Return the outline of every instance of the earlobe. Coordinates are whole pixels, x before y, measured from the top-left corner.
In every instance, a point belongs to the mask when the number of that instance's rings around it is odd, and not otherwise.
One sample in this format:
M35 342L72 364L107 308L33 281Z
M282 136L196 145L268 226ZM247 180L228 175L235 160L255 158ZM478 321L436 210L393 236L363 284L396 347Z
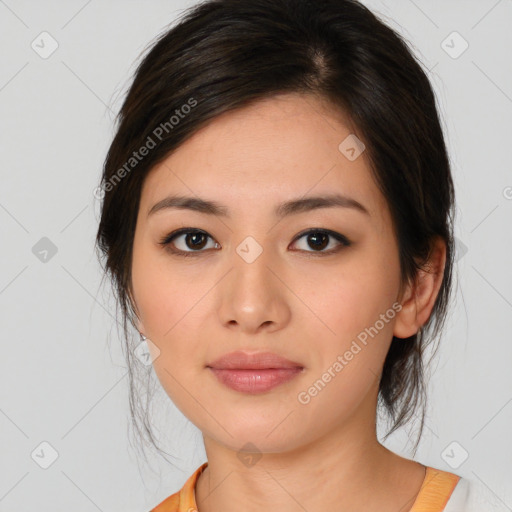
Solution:
M393 332L393 336L397 338L407 338L413 335L417 332L417 328L415 322L412 321L416 319L416 303L413 296L414 290L414 284L410 283L406 287L401 302L401 309L396 316L396 318Z
M431 254L429 260L421 270L419 270L414 281L408 284L403 295L402 308L396 317L393 335L398 338L407 338L416 334L419 330L429 319L443 280L446 257L446 244L441 238L437 238L433 243Z

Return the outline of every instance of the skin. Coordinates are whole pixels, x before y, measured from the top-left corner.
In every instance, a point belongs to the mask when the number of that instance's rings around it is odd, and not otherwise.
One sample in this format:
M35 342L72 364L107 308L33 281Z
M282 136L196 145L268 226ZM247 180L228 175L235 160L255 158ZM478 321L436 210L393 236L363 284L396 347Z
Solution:
M191 137L147 176L142 190L132 260L132 299L138 311L138 329L152 341L155 373L172 401L202 432L209 465L197 480L196 497L199 512L280 510L317 512L329 510L404 512L410 509L424 480L425 466L392 453L377 441L375 420L379 378L393 335L404 338L414 334L428 320L442 280L447 248L440 240L436 245L428 269L401 289L397 242L387 204L372 178L365 152L351 162L337 147L353 131L340 113L314 96L284 94L217 117ZM220 383L205 365L222 355L238 349L250 351L273 351L304 366L304 371L294 379L258 396L233 391ZM311 387L364 330L376 322L395 303L403 306L330 382L306 404L298 402L298 393ZM334 192L346 194L364 205L369 215L350 208L333 207L298 213L278 220L272 210L282 201ZM148 216L151 206L172 193L218 201L230 210L231 219L180 209L165 209ZM199 250L183 235L174 240L175 248L197 254L188 258L177 256L157 242L181 227L199 228L209 235ZM322 256L306 236L296 237L309 228L325 228L344 235L353 243L345 247L330 236ZM235 251L248 235L255 239L264 252L250 264ZM245 444L255 445L258 457L253 465L238 455Z

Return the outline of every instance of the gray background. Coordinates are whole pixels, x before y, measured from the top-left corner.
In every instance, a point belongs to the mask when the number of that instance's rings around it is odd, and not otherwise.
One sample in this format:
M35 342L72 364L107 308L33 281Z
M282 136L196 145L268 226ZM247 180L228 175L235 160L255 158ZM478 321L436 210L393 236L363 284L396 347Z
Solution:
M194 1L0 1L0 149L1 153L0 224L0 299L2 347L0 362L0 511L147 511L181 486L205 458L200 432L173 406L162 391L155 397L157 428L166 428L166 450L176 457L174 467L154 455L148 465L138 459L128 440L127 377L115 323L115 306L108 286L100 287L100 268L92 248L99 215L99 204L93 195L113 132L113 122L138 57L145 47L183 9ZM512 0L449 1L364 1L410 41L429 72L439 100L457 191L457 296L429 386L430 405L424 437L415 459L483 483L512 508L512 371L512 274L510 266L512 247L512 166L510 162L512 101ZM409 458L414 424L388 439L386 446ZM39 52L51 49L49 36L39 36L46 30L59 46L49 58L43 58L30 46L39 44ZM53 449L59 456L46 470L40 466L50 462ZM470 46L459 56L465 40Z

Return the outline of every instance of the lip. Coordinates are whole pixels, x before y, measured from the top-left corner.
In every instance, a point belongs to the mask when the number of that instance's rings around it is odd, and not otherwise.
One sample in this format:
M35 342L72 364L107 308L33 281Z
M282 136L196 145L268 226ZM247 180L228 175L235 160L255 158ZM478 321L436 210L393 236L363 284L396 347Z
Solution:
M272 369L291 369L298 368L302 369L303 367L300 363L289 360L272 352L264 352L250 353L242 351L236 351L224 355L206 366L219 370L249 370Z
M274 353L268 352L250 354L242 351L237 351L225 355L206 366L222 384L236 391L251 394L263 393L289 381L304 371L304 367L299 363L289 360Z

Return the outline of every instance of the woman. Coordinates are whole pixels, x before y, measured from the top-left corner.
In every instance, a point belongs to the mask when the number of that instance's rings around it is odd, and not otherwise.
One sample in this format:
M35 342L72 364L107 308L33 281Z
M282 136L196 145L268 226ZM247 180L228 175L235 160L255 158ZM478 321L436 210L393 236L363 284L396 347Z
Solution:
M161 385L178 408L202 431L208 460L189 477L184 486L153 509L157 511L307 510L452 511L479 505L461 476L404 458L384 447L376 437L376 410L380 403L394 423L388 435L411 419L420 405L425 409L423 351L440 333L446 317L452 283L454 191L447 152L430 82L402 39L361 4L353 0L209 0L188 11L178 24L160 36L139 66L121 110L117 131L104 164L102 214L97 237L123 311L132 389L137 366L138 341L129 338L127 321L140 332ZM144 427L153 441L149 418L142 417ZM131 403L134 415L139 414L135 397Z

